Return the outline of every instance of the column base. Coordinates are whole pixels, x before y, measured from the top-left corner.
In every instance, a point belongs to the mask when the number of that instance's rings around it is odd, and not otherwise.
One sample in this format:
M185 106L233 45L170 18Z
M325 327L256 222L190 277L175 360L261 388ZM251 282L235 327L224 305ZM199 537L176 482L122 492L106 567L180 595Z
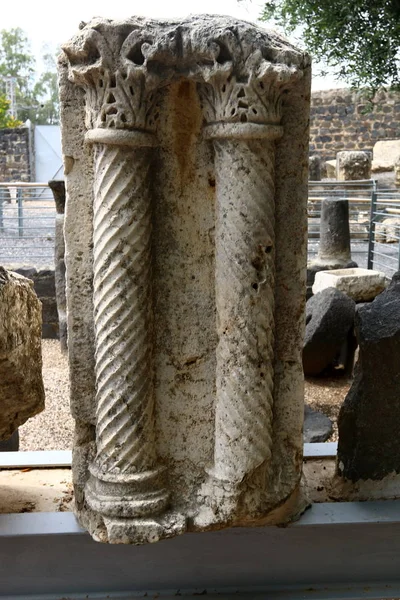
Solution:
M178 513L168 512L158 518L132 519L103 518L107 534L107 539L102 541L107 541L108 543L133 544L137 545L151 543L176 536L185 533L187 529L186 518L182 515Z
M141 518L159 514L165 511L169 502L169 493L162 480L165 469L161 468L134 474L115 473L102 473L93 464L90 468L90 476L85 486L85 496L86 502L91 509L104 517L121 518Z
M218 529L219 527L225 527L229 524L233 526L246 526L283 525L298 519L310 505L309 501L299 483L290 495L282 500L276 499L276 503L268 496L263 494L262 490L257 486L248 485L244 482L237 484L211 478L200 487L198 504L201 508L193 519L191 529L196 530Z

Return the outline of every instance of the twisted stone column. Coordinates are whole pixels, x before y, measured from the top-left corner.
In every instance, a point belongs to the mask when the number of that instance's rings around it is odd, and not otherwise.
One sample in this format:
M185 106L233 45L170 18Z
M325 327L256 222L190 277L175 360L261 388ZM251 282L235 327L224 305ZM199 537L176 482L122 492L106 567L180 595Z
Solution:
M96 350L96 436L97 454L94 462L90 467L91 476L86 489L86 498L90 507L106 516L129 517L141 517L160 513L168 504L168 494L161 481L162 469L157 464L154 434L154 413L152 351L151 231L151 206L149 174L154 136L144 132L95 129L87 133L88 140L95 145L94 204L93 228L94 292L93 296Z
M216 419L214 465L212 474L215 479L237 484L258 467L270 459L272 450L271 445L273 391L275 251L274 244L274 140L281 136L281 127L251 123L209 125L206 129L207 135L214 140L217 202L216 213L216 298L218 335L216 385Z

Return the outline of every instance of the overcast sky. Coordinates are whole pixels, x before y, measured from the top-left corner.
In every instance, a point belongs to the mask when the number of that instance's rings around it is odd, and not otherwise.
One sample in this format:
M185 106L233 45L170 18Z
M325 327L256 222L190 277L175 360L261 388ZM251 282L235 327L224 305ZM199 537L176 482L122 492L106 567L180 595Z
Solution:
M144 0L140 2L120 0L19 0L16 5L9 1L3 6L0 21L0 28L5 29L20 27L25 31L31 42L32 50L36 56L41 57L45 43L55 47L66 41L77 32L79 23L98 16L118 19L135 15L142 15L152 17L181 17L196 13L225 14L251 21L256 22L261 12L263 4L262 0ZM332 77L324 78L313 76L313 89L327 89L335 87L345 87L337 84Z

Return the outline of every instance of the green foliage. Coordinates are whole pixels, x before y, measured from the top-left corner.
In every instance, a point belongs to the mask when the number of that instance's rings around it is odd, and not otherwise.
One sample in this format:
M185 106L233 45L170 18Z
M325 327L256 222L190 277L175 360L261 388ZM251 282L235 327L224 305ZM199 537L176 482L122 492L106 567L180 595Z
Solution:
M34 77L35 67L35 59L30 53L29 42L22 29L17 28L9 30L0 30L0 76L11 76L16 78L19 91L26 94L31 86Z
M51 125L58 124L59 120L59 106L58 85L56 65L55 55L48 50L43 57L43 60L47 70L42 74L38 81L35 85L33 90L34 96L37 100L36 113L35 117L31 120L37 124L47 124Z
M9 100L3 95L0 95L0 129L5 128L12 128L21 126L22 122L9 115L8 111L10 104Z
M305 46L315 60L323 60L334 69L336 76L358 88L367 87L374 90L384 86L400 89L400 0L270 0L265 4L262 20L274 19L276 24L282 27L287 34L293 33L296 28L301 27Z
M56 66L54 57L47 49L44 59L46 70L35 82L35 72L36 62L34 57L31 53L29 41L22 29L14 28L12 30L0 30L0 93L6 93L5 78L10 76L15 78L15 95L18 117L23 121L30 119L33 124L58 124L58 95Z

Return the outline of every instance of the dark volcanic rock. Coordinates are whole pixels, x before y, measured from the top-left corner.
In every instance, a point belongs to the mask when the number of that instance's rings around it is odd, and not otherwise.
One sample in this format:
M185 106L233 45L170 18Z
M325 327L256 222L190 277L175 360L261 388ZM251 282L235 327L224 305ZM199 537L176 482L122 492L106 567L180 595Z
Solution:
M6 440L4 440L0 441L0 452L14 452L19 450L19 433L18 429L14 431L14 433Z
M400 285L400 271L394 277L388 289L357 311L356 320L356 330L359 346L359 359L353 384L342 406L339 417L338 472L345 478L353 481L370 479L378 480L393 472L400 473Z
M324 442L331 436L333 429L333 425L331 420L321 412L313 410L310 406L305 405L304 412L304 443L315 443Z
M353 327L355 311L355 302L342 292L332 288L328 288L308 299L306 306L306 329L303 352L303 367L305 375L318 375L325 369L331 365L340 352L343 345L346 341Z

